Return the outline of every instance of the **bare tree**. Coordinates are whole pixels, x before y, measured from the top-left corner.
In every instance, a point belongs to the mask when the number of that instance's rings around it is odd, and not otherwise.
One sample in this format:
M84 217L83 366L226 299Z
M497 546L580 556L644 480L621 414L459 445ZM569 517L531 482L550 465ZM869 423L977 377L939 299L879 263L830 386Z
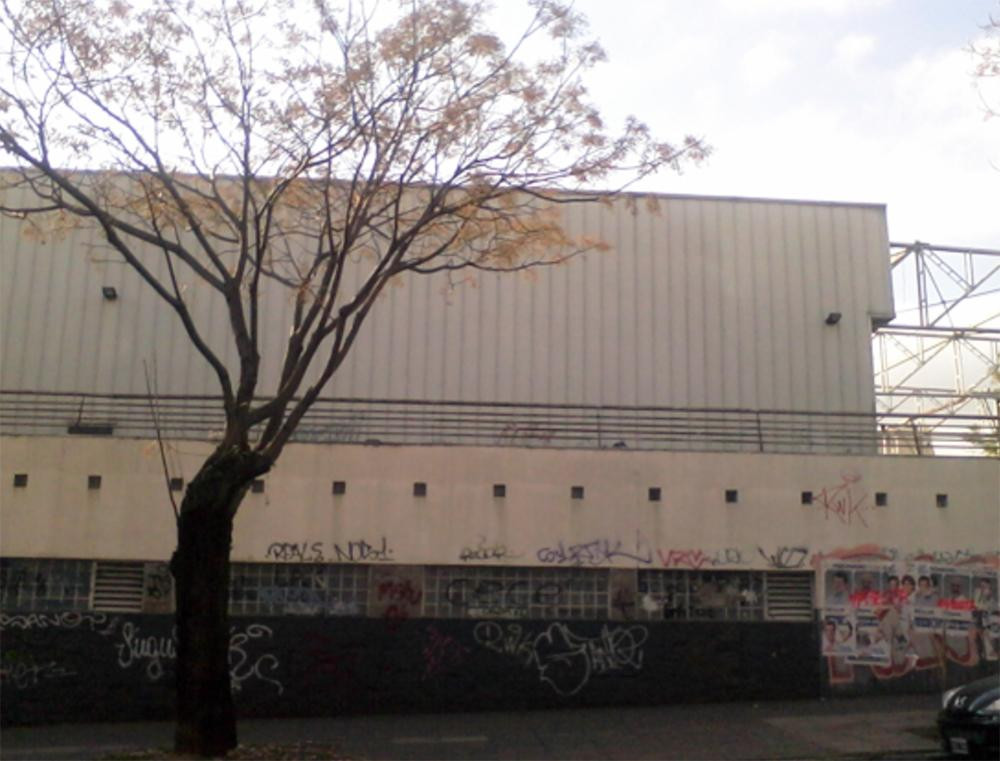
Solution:
M988 22L982 26L984 34L980 40L971 44L968 49L972 55L975 63L974 75L979 81L979 93L985 111L988 117L995 117L1000 115L1000 99L998 99L997 83L1000 79L1000 21L991 15Z
M149 0L134 7L126 0L3 0L0 144L13 167L2 176L3 211L43 226L97 224L109 246L174 310L191 342L217 376L225 415L225 434L186 489L179 512L177 548L171 562L177 590L177 751L220 754L237 744L227 662L229 554L234 516L252 480L271 469L300 421L344 360L386 284L400 274L457 270L509 270L555 263L594 245L566 235L554 210L565 201L608 197L586 191L599 183L619 188L656 170L705 156L706 146L691 136L674 145L656 141L641 122L630 118L616 135L606 130L580 79L604 54L586 38L584 20L559 0L531 0L524 33L506 44L484 27L487 9L480 0L410 0L390 14L354 2L336 9L326 1L217 0L213 3ZM286 289L295 306L276 387L260 389L261 290L267 280ZM184 284L193 282L225 308L237 363L209 344Z

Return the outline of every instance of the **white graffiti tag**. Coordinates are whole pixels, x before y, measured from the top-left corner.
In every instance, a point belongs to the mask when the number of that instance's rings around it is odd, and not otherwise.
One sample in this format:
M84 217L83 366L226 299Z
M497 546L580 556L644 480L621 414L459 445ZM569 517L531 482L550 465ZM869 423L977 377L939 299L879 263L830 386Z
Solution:
M260 624L249 624L243 629L232 628L230 633L229 664L231 683L234 691L240 691L247 680L258 680L272 685L277 688L278 694L282 694L284 690L283 684L272 675L280 668L279 659L272 652L254 656L247 652L247 643L259 639L269 639L274 635L270 627ZM126 621L121 627L121 641L115 645L118 655L118 664L123 670L142 664L149 681L158 681L165 675L166 663L177 659L177 646L175 633L168 636L143 635L137 625Z
M541 681L547 684L560 695L569 696L578 693L590 680L592 676L630 670L639 671L642 667L644 653L642 649L649 635L645 626L617 627L611 629L605 625L597 637L584 637L573 633L565 623L554 623L538 635L523 634L519 625L509 625L506 633L497 622L481 622L474 628L474 637L479 644L495 652L510 655L526 666L534 665Z
M273 632L269 627L259 624L249 624L244 632L233 632L230 639L229 661L231 684L234 692L239 692L242 688L243 682L253 678L272 684L276 687L279 695L284 693L283 684L278 680L270 676L266 676L264 672L274 673L280 665L277 657L271 653L266 653L251 661L243 646L250 640L260 638L272 638Z

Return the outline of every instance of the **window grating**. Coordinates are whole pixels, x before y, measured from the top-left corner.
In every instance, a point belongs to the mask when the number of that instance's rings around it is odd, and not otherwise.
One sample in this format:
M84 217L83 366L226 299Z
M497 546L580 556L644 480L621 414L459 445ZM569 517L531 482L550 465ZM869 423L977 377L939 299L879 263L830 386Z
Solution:
M637 609L641 618L648 620L762 620L764 616L764 572L732 571L725 572L684 570L640 570L638 577L638 592Z
M425 575L425 616L442 618L505 618L608 619L608 569L588 570L578 569L429 566Z
M7 610L44 611L76 611L88 609L90 604L91 580L93 562L89 560L55 559L35 559L1 558L0 563L0 609Z
M813 617L812 582L813 577L811 573L769 572L765 574L766 590L766 616L768 620L785 621L811 621Z
M96 561L94 580L93 609L99 611L124 612L143 612L144 581L144 562Z
M234 615L265 615L364 616L367 608L368 565L345 565L234 563L231 569L230 598L230 613Z

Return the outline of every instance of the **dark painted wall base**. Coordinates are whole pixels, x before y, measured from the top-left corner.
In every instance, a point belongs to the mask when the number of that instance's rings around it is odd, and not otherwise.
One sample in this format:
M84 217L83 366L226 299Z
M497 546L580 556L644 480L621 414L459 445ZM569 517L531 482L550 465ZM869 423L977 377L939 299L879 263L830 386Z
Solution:
M284 617L233 620L230 655L232 684L241 717L334 715L355 712L424 711L801 698L819 696L824 678L814 624L789 623L655 622L407 620ZM3 614L3 670L2 715L5 725L67 721L162 719L171 715L174 651L170 616L53 613Z

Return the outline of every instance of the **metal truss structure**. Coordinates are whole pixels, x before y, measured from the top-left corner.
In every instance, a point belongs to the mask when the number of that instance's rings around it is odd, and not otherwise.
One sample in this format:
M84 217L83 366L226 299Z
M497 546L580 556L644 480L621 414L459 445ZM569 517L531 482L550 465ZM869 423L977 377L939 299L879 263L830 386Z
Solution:
M970 436L980 440L983 448L991 452L1000 440L1000 250L934 245L917 241L909 244L890 243L890 250L896 317L889 324L876 327L873 340L877 413L884 414L942 415L942 419L967 415L984 416L996 423L970 427ZM933 428L922 430L928 444L934 442Z

